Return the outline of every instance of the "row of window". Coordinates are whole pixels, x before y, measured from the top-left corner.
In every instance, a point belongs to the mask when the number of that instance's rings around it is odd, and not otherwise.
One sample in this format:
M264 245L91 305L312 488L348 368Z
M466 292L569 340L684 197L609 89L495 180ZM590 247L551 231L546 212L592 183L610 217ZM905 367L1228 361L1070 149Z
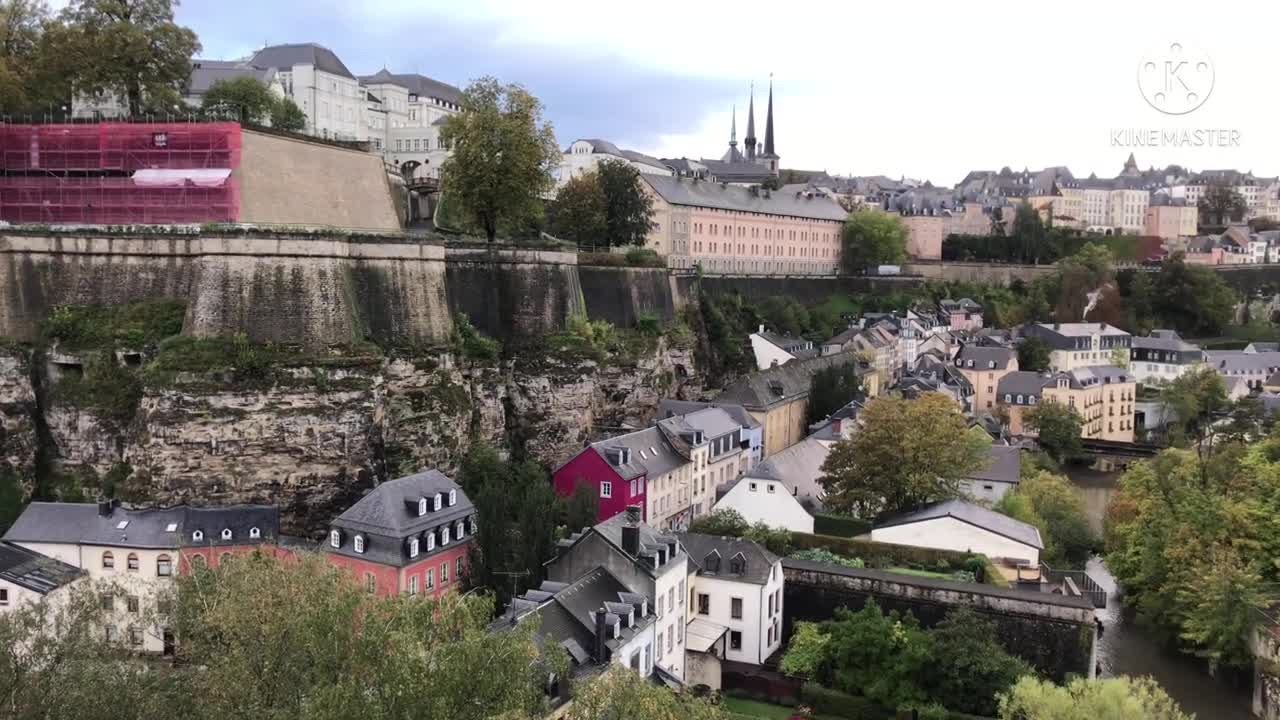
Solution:
M458 520L451 525L445 525L425 533L426 545L425 552L432 552L436 547L436 538L438 533L440 539L439 543L442 548L453 540L460 541L467 535L467 523L463 520ZM407 546L409 557L417 557L422 550L420 538L415 536L408 539ZM362 534L356 534L353 538L353 551L359 554L365 554L367 547L367 538ZM333 549L342 548L342 531L338 529L332 529L330 535L330 544ZM475 533L476 525L475 517L470 518L471 532Z
M436 573L436 568L427 568L422 576L424 591L429 592L435 589ZM439 565L439 574L441 587L450 582L450 562L444 562ZM415 595L419 593L419 576L416 572L407 579L408 594ZM365 573L366 591L372 593L376 592L376 579L372 573ZM457 558L455 579L461 579L465 571L464 558Z
M160 554L156 560L156 575L163 577L172 576L172 558L167 554ZM114 570L116 565L114 554L110 551L104 551L101 557L101 567L106 570ZM126 570L137 572L140 568L140 559L136 553L129 553L126 558Z
M397 139L395 142L395 150L399 152L424 152L432 150L430 138L415 138L411 139ZM436 138L436 150L448 150L448 143L442 138Z
M127 627L127 634L129 645L135 647L141 647L143 644L144 635L141 627L132 625ZM104 633L105 638L108 643L114 643L119 642L120 638L118 629L116 625L110 624L105 626Z
M224 528L219 535L222 541L230 541L234 539L234 532L228 528ZM203 530L197 529L192 531L192 542L203 542L205 538ZM254 540L261 539L261 530L257 527L252 527L248 532L249 539Z

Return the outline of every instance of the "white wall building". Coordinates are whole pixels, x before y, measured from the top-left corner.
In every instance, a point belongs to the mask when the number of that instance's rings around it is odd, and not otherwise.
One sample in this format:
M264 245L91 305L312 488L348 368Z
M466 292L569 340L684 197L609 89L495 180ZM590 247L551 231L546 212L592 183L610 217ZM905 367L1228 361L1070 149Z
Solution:
M367 105L365 92L358 80L333 51L314 43L293 44L268 46L256 52L249 61L250 65L275 71L286 96L291 97L307 117L306 132L320 137L341 140L363 140L368 138L368 127L364 115Z
M77 568L62 561L12 543L0 542L0 613L16 611L33 604L44 602L56 603L70 592L86 574Z
M458 88L422 75L392 73L384 68L375 74L359 78L368 95L366 122L368 136L387 162L399 168L409 176L420 178L439 178L440 168L451 152L440 133L446 118L461 111L462 91Z
M635 151L621 149L609 141L588 138L575 140L564 152L561 163L553 171L557 189L567 183L570 179L598 169L600 162L607 160L613 160L628 163L637 169L641 173L670 176L674 175L674 171L658 159Z
M915 511L891 518L879 524L872 530L871 541L878 542L981 554L993 559L1005 559L1037 565L1043 545L1038 529L1033 526L980 506L959 500L950 500L927 505Z
M736 511L751 524L762 522L771 527L812 534L814 526L814 518L783 483L775 480L744 477L731 485L728 490L715 504L711 511L727 509Z
M727 639L725 660L761 665L781 647L783 620L782 612L784 579L781 561L753 541L683 532L679 537L690 558L689 593L686 622L692 623L700 621L723 628Z

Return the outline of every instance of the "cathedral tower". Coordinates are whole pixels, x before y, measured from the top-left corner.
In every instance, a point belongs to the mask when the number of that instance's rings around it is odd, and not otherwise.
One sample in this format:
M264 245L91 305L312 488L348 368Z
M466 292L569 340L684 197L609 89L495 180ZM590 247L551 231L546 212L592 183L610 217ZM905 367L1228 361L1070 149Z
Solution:
M776 153L774 142L774 126L772 80L771 75L769 90L763 153L760 158L775 176L779 171L779 157Z
M757 140L755 136L754 121L754 85L752 82L750 94L748 117L746 135L744 139L745 147L745 154L747 162L756 162L757 158Z

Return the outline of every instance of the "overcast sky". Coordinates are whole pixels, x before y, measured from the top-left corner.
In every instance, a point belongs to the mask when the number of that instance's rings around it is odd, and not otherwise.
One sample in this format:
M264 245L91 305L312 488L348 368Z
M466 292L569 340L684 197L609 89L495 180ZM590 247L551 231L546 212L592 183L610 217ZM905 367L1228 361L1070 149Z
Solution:
M739 140L743 135L749 82L757 83L757 135L763 139L764 101L770 72L774 75L776 147L783 166L845 174L904 176L952 185L970 170L1066 165L1078 176L1115 176L1131 149L1142 167L1178 163L1194 169L1233 167L1270 175L1280 174L1280 68L1275 37L1280 21L1280 2L1077 1L1044 5L1020 2L710 2L706 0L361 0L184 0L177 18L198 32L207 58L240 57L267 43L316 41L336 51L354 73L417 72L457 85L485 74L524 84L542 99L562 147L578 137L596 137L662 157L718 157L727 145L731 105L737 103ZM1196 64L1207 57L1214 82L1202 105L1185 115L1164 115L1147 103L1139 86L1140 69L1147 60L1162 68L1175 41ZM1159 133L1201 129L1234 130L1237 143L1223 147L1115 147L1113 131L1136 128ZM1206 89L1203 73L1182 81L1194 90Z

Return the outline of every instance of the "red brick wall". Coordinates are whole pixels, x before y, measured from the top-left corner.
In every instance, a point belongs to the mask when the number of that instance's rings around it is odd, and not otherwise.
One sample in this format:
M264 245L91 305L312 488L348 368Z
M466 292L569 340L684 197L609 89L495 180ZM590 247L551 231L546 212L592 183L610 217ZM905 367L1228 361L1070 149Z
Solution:
M462 560L465 572L468 566L468 548L470 542L469 538L460 543L451 543L446 549L435 552L403 568L394 567L334 553L326 553L329 562L352 573L357 582L364 588L367 581L367 574L372 574L375 580L375 593L381 597L407 591L409 575L417 574L420 594L437 595L457 587L461 582L457 574L457 561ZM425 586L425 574L428 569L434 569L434 587L428 592ZM448 562L449 581L442 584L440 566Z
M350 572L352 576L362 588L366 585L368 575L372 573L375 583L375 593L380 596L388 596L398 592L399 569L398 568L334 553L327 553L327 560L335 566Z

